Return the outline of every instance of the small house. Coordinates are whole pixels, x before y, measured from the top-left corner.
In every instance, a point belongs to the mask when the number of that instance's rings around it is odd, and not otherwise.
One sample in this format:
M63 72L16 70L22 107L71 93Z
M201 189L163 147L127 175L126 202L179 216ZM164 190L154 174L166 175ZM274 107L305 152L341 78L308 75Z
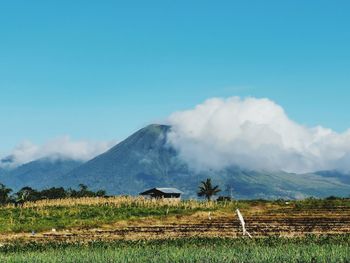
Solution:
M140 195L152 197L150 198L180 198L183 193L179 190L175 188L153 188L141 193L140 194Z

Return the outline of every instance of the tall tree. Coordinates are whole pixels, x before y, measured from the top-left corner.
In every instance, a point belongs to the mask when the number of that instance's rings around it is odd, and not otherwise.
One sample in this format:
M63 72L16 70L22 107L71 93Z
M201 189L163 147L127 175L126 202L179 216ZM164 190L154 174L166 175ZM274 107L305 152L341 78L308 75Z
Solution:
M206 181L202 181L200 187L199 185L199 190L197 194L199 197L203 197L204 196L209 202L211 199L211 197L215 195L221 191L218 185L214 186L213 186L210 178L207 178Z
M6 187L4 184L0 183L0 204L5 204L10 201L10 197L9 195L11 191L12 193L12 189Z
M41 199L40 192L30 187L26 186L21 189L15 194L16 198L16 200L18 203L22 203L30 201L36 201Z

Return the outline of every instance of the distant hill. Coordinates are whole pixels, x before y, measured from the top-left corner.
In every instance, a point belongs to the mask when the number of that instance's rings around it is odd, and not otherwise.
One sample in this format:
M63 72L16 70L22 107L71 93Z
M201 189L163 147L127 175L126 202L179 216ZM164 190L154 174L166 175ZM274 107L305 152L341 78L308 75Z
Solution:
M337 171L320 171L316 173L316 174L321 176L325 178L333 178L338 180L343 183L348 184L350 184L350 174L348 173L344 173Z
M195 198L199 183L209 177L222 189L221 195L231 195L235 198L253 199L258 198L272 199L279 198L303 198L308 196L323 197L332 195L341 196L350 196L350 176L339 172L331 171L326 171L310 174L296 174L281 172L269 172L244 170L234 166L221 171L209 171L198 173L193 171L178 157L177 153L167 142L167 137L170 127L165 125L150 125L133 134L125 140L104 153L85 163L71 160L62 160L41 159L21 166L9 172L0 171L0 181L11 188L18 189L27 185L39 189L53 186L76 187L82 183L87 185L94 190L105 189L108 194L129 194L136 195L146 189L156 187L176 187L183 191L186 198Z
M65 174L82 164L82 162L73 160L61 159L42 158L38 160L25 164L13 169L9 170L2 169L2 172L0 169L0 182L10 187L14 190L17 190L25 186L30 186L39 189L59 184L60 178Z

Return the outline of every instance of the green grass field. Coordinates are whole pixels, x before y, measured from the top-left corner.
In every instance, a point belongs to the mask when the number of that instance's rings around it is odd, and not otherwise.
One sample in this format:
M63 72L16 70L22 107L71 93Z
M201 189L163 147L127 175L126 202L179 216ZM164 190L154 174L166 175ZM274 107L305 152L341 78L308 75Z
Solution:
M256 206L265 207L269 207L273 206L279 209L285 208L285 201L267 201L261 200L241 201L237 201L218 203L213 202L211 203L195 201L183 201L179 203L169 204L160 202L152 203L139 203L132 199L120 200L117 198L117 206L115 203L105 204L110 199L99 199L97 203L95 198L87 199L87 202L84 198L81 204L78 198L73 205L69 199L60 201L53 200L43 204L29 203L27 207L0 207L0 233L11 233L36 231L36 232L49 230L53 228L58 229L62 229L74 227L97 227L104 224L108 224L123 220L127 220L148 217L161 217L169 215L186 215L194 213L198 211L233 211L238 208L248 211L252 207ZM306 209L344 207L350 207L350 199L323 200L325 199L307 199L299 201L291 201L288 207L292 206L294 211L302 209Z
M270 238L244 239L194 238L170 240L144 241L134 241L96 242L92 242L85 244L62 244L58 243L40 244L13 244L4 246L0 248L0 262L7 262L91 262L131 262L135 263L140 262L267 262L271 263L276 262L331 262L338 263L350 261L350 235L339 235L335 236L312 236L292 239L271 237Z
M253 200L249 201L213 202L185 201L170 203L159 200L154 201L125 197L114 198L91 198L52 200L30 203L22 207L6 206L0 208L0 262L137 262L286 262L350 262L350 199L309 199L298 201L289 201L279 200L275 201ZM254 239L241 238L241 230L234 212L235 208L240 208L248 222L248 230L253 232ZM69 233L75 235L73 239L64 238L65 229L70 229ZM89 230L96 227L102 227L102 234ZM43 235L40 231L48 231L48 236ZM207 231L203 237L198 237L203 231ZM209 210L213 219L208 219ZM263 232L272 228L272 233ZM58 229L57 233L50 230L53 228ZM290 239L285 236L295 236ZM38 233L32 235L33 230Z
M58 229L63 229L73 227L94 227L115 222L120 220L124 220L150 216L165 216L168 208L124 207L79 205L72 207L50 207L34 209L32 208L5 208L0 209L0 232L6 233L17 232L45 231L53 228ZM186 210L179 208L171 208L167 211L169 215L176 214L184 214L196 211L198 209Z
M23 207L6 206L0 207L0 233L36 232L49 230L53 228L58 229L63 229L75 227L82 227L91 228L113 223L123 220L128 220L146 217L159 217L171 215L184 215L193 213L197 211L205 211L217 209L222 206L214 203L210 203L194 201L170 202L170 203L165 200L161 200L153 201L140 198L122 197L115 197L111 198L79 198L55 200L46 200L35 202L29 202Z

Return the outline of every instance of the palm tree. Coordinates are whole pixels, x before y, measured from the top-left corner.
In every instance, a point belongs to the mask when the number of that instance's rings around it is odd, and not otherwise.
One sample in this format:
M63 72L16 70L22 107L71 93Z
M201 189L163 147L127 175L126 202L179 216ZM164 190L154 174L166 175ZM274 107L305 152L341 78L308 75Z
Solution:
M209 178L207 178L206 181L202 181L197 194L200 197L206 197L208 201L210 201L212 196L217 194L217 193L221 191L218 185L213 187L212 184L211 179Z

